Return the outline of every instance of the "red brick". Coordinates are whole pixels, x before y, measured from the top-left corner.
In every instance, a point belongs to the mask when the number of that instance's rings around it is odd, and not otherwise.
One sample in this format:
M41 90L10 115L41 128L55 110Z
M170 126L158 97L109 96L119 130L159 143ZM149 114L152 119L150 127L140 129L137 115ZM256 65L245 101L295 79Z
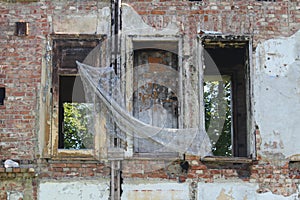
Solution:
M54 168L62 168L67 167L67 164L63 163L54 163L50 165Z
M150 13L154 15L165 15L166 13L166 11L156 10L152 10Z
M65 165L67 166L65 167L74 168L80 168L81 166L81 164L79 163L69 163Z
M21 169L19 168L13 168L13 172L17 173L21 172Z
M208 168L204 165L200 165L198 166L191 166L191 169L194 170L205 170Z

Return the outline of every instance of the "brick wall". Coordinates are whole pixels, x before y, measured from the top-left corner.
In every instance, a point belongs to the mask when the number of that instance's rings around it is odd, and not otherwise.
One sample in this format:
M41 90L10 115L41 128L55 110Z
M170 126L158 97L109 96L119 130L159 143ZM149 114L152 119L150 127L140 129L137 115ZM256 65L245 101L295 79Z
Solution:
M290 35L299 29L300 11L299 9L300 3L296 1L290 1L278 0L275 2L267 2L251 0L247 1L213 1L205 0L198 2L163 0L152 2L154 1L134 0L125 0L124 3L127 3L134 7L134 8L150 26L160 29L166 27L170 21L175 21L181 28L182 33L189 36L191 38L195 38L198 30L205 30L221 32L225 34L250 34L254 36L254 40L255 44L258 40L281 36L285 36Z
M51 15L69 15L76 14L85 15L92 12L97 12L99 2L87 0L77 1L47 1L15 3L0 2L0 86L6 87L6 98L3 106L0 106L0 161L9 158L20 160L30 160L30 167L35 169L36 179L32 172L20 169L9 171L0 168L0 199L6 199L9 191L22 191L24 199L37 199L37 178L41 180L53 179L62 179L80 177L109 177L110 169L108 164L89 161L73 161L69 160L53 161L45 159L39 159L38 150L39 119L38 121L41 75L42 67L50 67L43 64L46 48L46 38L51 32ZM225 1L210 2L206 0L196 2L163 0L157 1L139 0L126 0L142 17L147 24L158 29L166 27L169 22L174 22L181 28L181 32L186 35L185 43L192 44L192 40L199 30L219 31L223 33L240 34L250 34L254 36L254 44L269 38L291 35L300 28L300 2L295 1L259 2L253 0L235 1ZM184 182L188 180L207 183L236 178L248 183L258 183L260 187L258 192L270 191L276 194L289 195L297 192L297 184L300 184L300 173L299 168L290 168L287 160L283 166L274 166L269 163L261 161L258 154L258 161L250 165L246 164L235 165L231 164L218 165L200 162L198 157L187 157L190 167L187 173L182 172L178 162L152 159L153 160L127 160L122 163L123 179L139 178L144 179L152 178ZM15 29L15 23L24 20L29 22L29 35L21 37L14 35ZM257 149L260 150L261 142L257 131ZM22 168L29 169L29 164L23 164Z

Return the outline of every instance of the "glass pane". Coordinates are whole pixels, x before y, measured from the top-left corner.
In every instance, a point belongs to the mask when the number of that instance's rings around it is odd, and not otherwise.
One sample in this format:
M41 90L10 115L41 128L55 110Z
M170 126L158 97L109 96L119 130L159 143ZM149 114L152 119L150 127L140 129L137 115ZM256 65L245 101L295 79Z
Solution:
M92 104L86 103L66 103L66 101L63 105L63 124L64 146L65 149L88 149L93 148L93 130L92 126L93 122L92 113Z
M205 128L210 139L212 144L212 151L215 156L232 156L232 111L231 106L232 102L231 93L231 83L230 78L225 78L221 77L224 79L219 80L215 80L211 79L204 82L204 92L205 114Z

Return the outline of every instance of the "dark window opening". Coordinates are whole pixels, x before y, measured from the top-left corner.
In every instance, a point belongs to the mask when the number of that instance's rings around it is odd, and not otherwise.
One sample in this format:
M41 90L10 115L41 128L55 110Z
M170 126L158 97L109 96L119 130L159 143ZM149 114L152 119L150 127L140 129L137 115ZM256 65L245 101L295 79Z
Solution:
M15 35L17 36L28 36L29 32L28 34L28 22L16 22L16 24L15 22L16 26Z
M70 149L81 149L92 148L93 140L93 136L91 131L91 127L87 126L91 123L92 119L90 115L91 113L92 105L85 102L85 95L82 82L79 76L59 76L59 124L60 122L59 131L59 148Z
M92 120L91 113L92 105L85 102L85 95L82 81L77 70L76 60L82 62L91 50L99 44L99 39L54 39L53 44L54 48L53 63L53 76L54 100L58 107L58 147L60 149L89 149L93 148L94 141L93 140Z
M169 128L179 128L178 115L178 90L179 86L178 65L178 55L169 51L151 48L149 49L134 50L134 58L133 87L134 91L133 96L133 116L146 123L155 126ZM165 152L162 145L156 143L152 143L145 139L135 138L134 145L134 151L137 153L142 153ZM171 45L168 49L177 49Z
M229 42L223 45L205 45L204 60L205 69L204 72L204 94L205 116L205 127L211 141L213 154L216 156L224 156L247 157L247 99L246 95L247 85L247 78L248 50L247 43L243 45L237 46L230 45Z
M0 88L0 105L4 105L5 93L5 88Z

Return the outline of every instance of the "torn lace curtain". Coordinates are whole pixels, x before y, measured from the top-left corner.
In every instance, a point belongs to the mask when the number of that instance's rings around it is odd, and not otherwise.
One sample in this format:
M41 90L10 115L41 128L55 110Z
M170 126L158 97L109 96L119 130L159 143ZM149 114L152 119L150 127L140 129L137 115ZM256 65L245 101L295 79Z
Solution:
M211 142L205 130L198 128L186 128L182 129L159 127L148 124L133 116L133 114L127 111L124 101L124 95L120 90L121 86L121 82L119 77L115 75L115 73L112 67L100 67L101 64L96 63L91 66L91 62L87 62L83 63L77 62L78 70L84 86L86 100L94 106L93 111L93 115L100 113L103 106L109 115L110 120L105 123L114 123L115 128L111 125L107 124L106 127L111 127L108 131L110 134L118 129L127 136L120 136L122 140L127 140L128 138L141 139L146 140L148 144L158 145L162 148L154 150L158 152L178 152L178 153L204 156L211 155Z

